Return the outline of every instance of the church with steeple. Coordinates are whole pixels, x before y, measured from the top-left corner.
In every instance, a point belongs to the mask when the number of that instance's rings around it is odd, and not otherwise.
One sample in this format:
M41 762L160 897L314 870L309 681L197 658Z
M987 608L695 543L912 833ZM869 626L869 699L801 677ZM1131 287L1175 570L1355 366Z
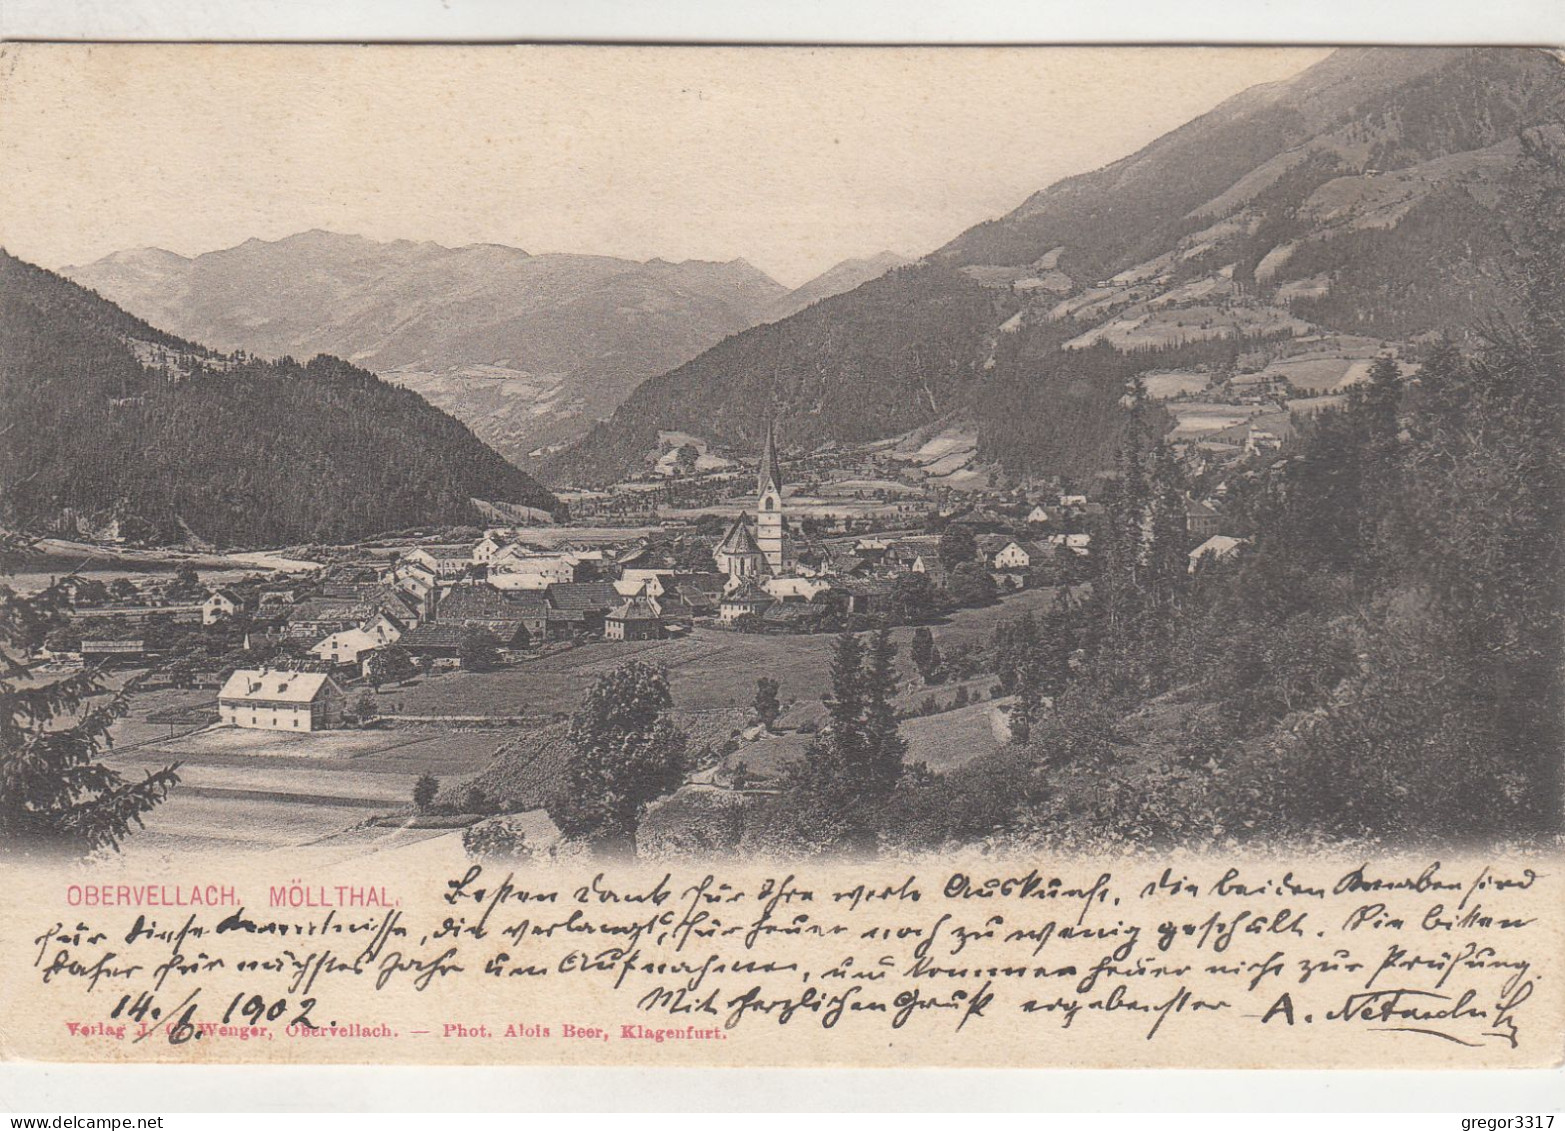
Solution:
M742 512L729 526L714 551L714 560L718 569L737 581L759 581L767 577L783 576L793 571L796 565L792 542L787 529L783 495L783 482L772 423L768 420L758 471L756 494L756 517L752 526L748 515Z

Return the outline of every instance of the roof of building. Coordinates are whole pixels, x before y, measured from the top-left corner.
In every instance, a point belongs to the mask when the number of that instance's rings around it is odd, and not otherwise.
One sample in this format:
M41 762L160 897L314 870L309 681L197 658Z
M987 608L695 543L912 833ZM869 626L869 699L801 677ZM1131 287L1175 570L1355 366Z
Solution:
M414 650L433 647L448 648L459 646L468 626L449 623L426 623L413 627L398 641L398 645L406 649Z
M292 623L319 621L361 621L371 619L381 611L378 602L356 599L312 598L294 605L288 612L287 619Z
M751 582L746 582L722 598L722 604L766 604L774 601L773 597Z
M642 594L637 594L608 612L608 619L624 621L655 621L660 619L660 613L649 598Z
M210 602L216 599L221 598L235 604L242 604L243 600L242 597L231 589L224 587L213 590L208 596L207 601Z
M620 602L622 598L611 582L573 582L550 584L546 590L547 598L551 606L557 609L577 611L601 609L605 610Z
M1213 535L1189 552L1189 558L1193 562L1204 556L1210 555L1218 557L1224 557L1232 553L1240 546L1245 544L1247 540L1225 535Z
M370 651L386 642L376 634L360 628L355 628L334 633L322 639L310 649L311 653L323 655L335 651L350 649L356 652ZM335 642L336 648L330 647Z
M761 615L765 621L777 623L794 623L819 619L830 614L830 610L822 606L803 602L783 602L779 601L767 608Z
M727 574L715 571L704 572L677 572L663 579L666 587L670 585L682 591L718 595L726 588L729 578Z
M750 530L748 516L742 512L729 526L717 546L715 553L728 555L757 554L761 552Z
M502 593L487 586L463 586L448 590L445 596L436 606L435 615L437 620L457 623L467 620L485 620L508 621L543 611L547 606L547 600L541 591L522 591L514 595Z
M336 688L329 675L319 673L262 669L238 669L230 676L219 692L219 700L262 701L307 704L313 702L328 686Z

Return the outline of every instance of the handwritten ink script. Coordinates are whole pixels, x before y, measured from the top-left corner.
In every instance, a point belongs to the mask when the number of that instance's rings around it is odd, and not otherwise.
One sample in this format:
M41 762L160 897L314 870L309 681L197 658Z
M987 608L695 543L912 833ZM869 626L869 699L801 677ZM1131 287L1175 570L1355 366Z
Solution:
M652 1055L698 1063L811 1061L989 1063L1539 1063L1556 1055L1561 1031L1559 877L1547 860L1061 862L1005 863L984 859L950 863L618 870L591 864L525 869L455 860L442 872L356 880L215 876L37 883L8 909L2 977L10 1006L0 1029L8 1054L79 1059L599 1060Z

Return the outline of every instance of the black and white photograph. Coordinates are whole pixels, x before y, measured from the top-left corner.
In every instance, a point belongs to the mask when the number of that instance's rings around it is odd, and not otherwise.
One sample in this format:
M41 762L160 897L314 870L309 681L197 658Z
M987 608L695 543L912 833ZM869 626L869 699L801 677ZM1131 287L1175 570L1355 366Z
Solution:
M502 47L9 44L0 54L0 854L63 909L30 902L5 982L44 996L83 990L68 1033L163 1052L246 1021L268 1040L393 1036L462 1060L455 1038L511 1038L515 1057L600 1028L513 1005L510 1020L409 1019L445 985L529 981L531 934L582 949L548 959L552 982L613 966L623 1009L600 1033L609 1051L644 1037L694 1057L783 1025L799 1059L820 1063L835 1026L963 1040L1008 1009L999 1060L1037 1060L1022 1034L1124 1023L1155 1050L1221 1023L1237 1045L1299 1032L1299 1059L1327 1063L1374 1030L1386 1057L1558 1056L1558 907L1543 885L1565 821L1565 54L1535 47ZM852 937L784 991L713 972L654 984L635 946L686 948L727 931L748 950L778 934ZM207 946L242 933L283 995L200 992ZM267 957L265 939L331 912L375 935L363 954ZM322 1014L333 975L408 989L385 1019ZM413 926L411 890L313 875L361 868L423 878L438 930ZM1306 1016L1305 992L1346 969L1358 990ZM1203 909L1134 926L1135 902L1188 899ZM583 926L578 917L664 907L669 919ZM215 869L231 857L271 878L251 889ZM1063 977L1059 945L1097 946ZM1491 933L1541 953L1481 953ZM770 862L758 888L725 873ZM116 968L155 944L169 961ZM989 944L1021 965L976 965Z

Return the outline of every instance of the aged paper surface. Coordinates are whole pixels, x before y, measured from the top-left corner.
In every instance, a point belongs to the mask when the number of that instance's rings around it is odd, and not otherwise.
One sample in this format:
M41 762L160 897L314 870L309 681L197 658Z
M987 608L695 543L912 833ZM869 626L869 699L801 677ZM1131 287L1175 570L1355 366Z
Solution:
M37 831L80 833L98 778L79 773L64 802L8 767L0 907L0 1056L92 1062L1189 1067L1532 1067L1559 1064L1565 1044L1565 937L1554 684L1538 673L1558 637L1504 628L1558 618L1557 594L1466 593L1447 573L1383 582L1389 567L1308 561L1274 587L1303 606L1245 639L1179 650L1155 631L1125 637L1123 605L1103 614L1120 434L1084 410L1080 383L1041 403L1026 391L1042 342L1110 388L1100 416L1156 399L1184 463L1173 571L1147 586L1147 623L1172 623L1267 539L1246 485L1299 458L1313 414L1349 407L1381 355L1408 381L1454 318L1503 306L1511 261L1440 258L1453 231L1465 248L1500 246L1564 134L1544 110L1553 56L1368 60L1275 50L77 47L10 45L0 52L0 243L153 325L115 330L156 381L273 380L289 358L330 352L422 395L570 504L552 509L507 481L471 515L357 520L412 481L440 478L388 425L352 462L377 469L372 495L300 527L289 512L354 492L353 476L294 442L321 419L353 445L384 406L307 404L284 430L257 412L252 435L288 465L224 480L247 453L191 446L203 470L101 502L72 494L137 468L62 474L17 429L4 477L6 582L48 622L20 619L6 694L96 672L103 682L64 707L7 715L6 754L36 750L123 691L94 751L157 798L75 853L34 852ZM896 787L788 828L844 741L833 629L860 633L865 684L879 626L898 655L885 679ZM1022 245L1049 199L984 226L1051 182L1124 158L1234 95L1203 146L1233 167L1210 199L1169 201L1195 164L1122 168L1104 210L1070 213L1092 252ZM597 766L603 796L560 797L558 783L591 741L584 698L635 657L631 680L663 680L658 721L601 743L654 761L675 730L678 753L633 784ZM706 356L793 317L800 336L713 364L788 374L751 399L686 411ZM1506 665L1470 679L1430 666L1468 620L1423 624L1494 599ZM1490 730L1443 747L1409 708L1386 724L1365 702L1500 704ZM1516 71L1516 104L1478 124L1422 121L1425 102ZM4 316L99 325L10 274ZM1473 543L1537 525L1502 510L1499 473L1461 491L1490 491ZM165 395L149 386L77 405L81 432ZM1419 278L1361 281L1373 259L1428 257L1448 291ZM932 248L944 297L882 292ZM74 346L26 324L9 375ZM1033 425L1060 451L1103 427L1072 475L1033 451ZM1016 661L1022 615L1072 643ZM631 389L689 362L678 396L635 401ZM834 162L830 148L877 146L883 178ZM741 179L748 135L771 131L767 175ZM745 234L770 227L755 261L788 285L735 268ZM525 259L560 267L523 297L506 281ZM1559 273L1558 227L1517 268ZM277 403L323 370L295 367L270 387ZM960 402L950 376L1013 384ZM428 661L382 678L371 652ZM175 442L148 418L148 469ZM1413 499L1425 464L1407 459L1395 492ZM1162 502L1148 501L1139 537L1156 546ZM633 277L701 265L667 290ZM1158 224L1122 247L1114 232L1151 213ZM1343 68L1304 88L1284 82L1313 65ZM1032 107L1041 90L1054 100L1051 141ZM1423 442L1391 409L1390 445ZM1353 534L1390 541L1399 513ZM1104 691L1142 653L1152 670ZM816 420L859 414L850 439ZM1340 535L1337 503L1307 519ZM947 593L926 617L906 593ZM708 267L745 276L708 293ZM834 323L838 295L870 307ZM222 426L231 401L185 427ZM601 475L633 441L650 451ZM1251 615L1238 595L1210 621ZM289 254L224 273L276 244ZM936 536L970 518L966 542Z
M751 1065L1186 1066L1540 1066L1557 1061L1561 1014L1558 862L1544 859L1292 858L1126 860L962 859L854 866L497 869L432 849L326 867L193 860L176 868L109 868L15 877L7 896L6 1053L27 1058L113 1061Z

